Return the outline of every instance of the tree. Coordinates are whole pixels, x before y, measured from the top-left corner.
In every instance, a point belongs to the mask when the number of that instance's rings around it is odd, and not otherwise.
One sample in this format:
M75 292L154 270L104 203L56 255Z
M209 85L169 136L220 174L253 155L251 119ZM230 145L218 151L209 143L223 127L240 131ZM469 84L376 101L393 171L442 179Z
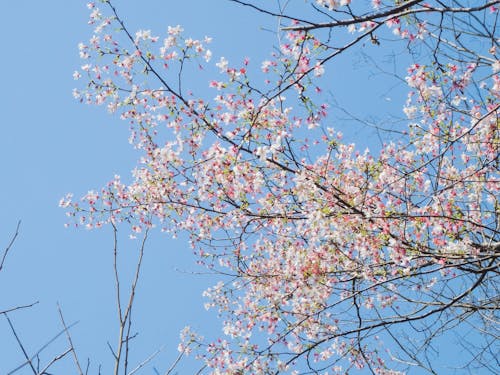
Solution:
M94 33L89 43L80 45L80 56L87 61L74 76L87 84L74 95L83 102L105 106L131 124L130 142L143 153L130 183L123 183L118 175L100 191L90 191L80 204L66 197L61 202L78 225L94 228L126 221L136 234L157 226L173 234L186 230L201 263L225 276L223 281L207 290L208 306L219 309L225 335L199 352L209 374L347 373L355 368L378 374L393 374L413 368L437 374L435 348L447 335L458 335L465 355L452 368L495 373L498 366L498 257L500 253L499 218L499 104L500 86L497 25L499 1L378 1L323 0L261 6L258 1L230 0L279 20L278 45L269 59L256 66L247 59L236 65L221 57L215 65L221 72L208 81L215 93L205 97L183 87L187 73L203 79L212 72L210 40L185 37L181 26L169 27L166 38L155 37L148 29L131 33L111 1L103 1L103 10L89 3ZM340 131L331 127L325 73L345 53L364 48L367 42L381 49L398 48L406 53L396 63L410 63L405 79L409 93L403 111L408 118L395 128L377 127L383 143L365 152L342 140ZM197 341L196 335L186 332L187 342Z

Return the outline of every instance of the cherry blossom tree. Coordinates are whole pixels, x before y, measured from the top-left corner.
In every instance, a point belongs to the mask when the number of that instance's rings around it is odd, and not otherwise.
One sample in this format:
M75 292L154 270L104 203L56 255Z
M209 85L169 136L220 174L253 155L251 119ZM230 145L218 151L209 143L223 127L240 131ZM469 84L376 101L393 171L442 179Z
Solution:
M203 367L200 373L227 374L346 374L356 369L375 374L397 374L413 370L437 373L437 346L457 335L463 356L449 367L495 373L498 368L498 258L500 254L499 203L499 123L500 72L498 25L500 1L436 0L326 0L270 3L229 0L278 20L277 48L270 48L269 59L257 64L243 56L240 64L212 56L209 37L190 38L180 26L169 26L163 38L148 30L130 31L111 1L88 4L94 35L79 47L84 64L73 76L84 83L73 94L84 103L102 105L131 125L130 143L142 153L129 183L116 176L100 190L90 191L78 202L69 195L60 201L76 225L92 228L130 222L132 236L157 228L174 235L187 231L200 263L221 275L221 281L206 290L207 307L219 310L224 334L212 342L203 340L186 329L179 350L196 343ZM331 89L325 77L340 56L369 44L381 48L399 48L405 51L407 99L403 109L406 118L393 129L378 126L383 142L366 151L344 140L340 129L332 126L327 91ZM187 74L199 77L200 87L185 87ZM205 83L212 89L212 94L205 94Z

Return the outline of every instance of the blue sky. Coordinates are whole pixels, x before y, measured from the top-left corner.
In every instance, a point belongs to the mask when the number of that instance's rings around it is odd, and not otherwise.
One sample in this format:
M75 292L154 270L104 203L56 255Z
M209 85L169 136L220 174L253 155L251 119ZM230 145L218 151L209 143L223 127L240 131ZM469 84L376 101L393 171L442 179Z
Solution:
M2 250L13 234L18 220L22 221L19 236L0 275L0 310L39 301L35 307L9 314L28 353L33 354L61 329L56 304L60 303L67 323L78 322L71 331L81 362L91 359L92 373L96 373L96 366L102 363L103 373L111 370L112 358L107 346L108 341L114 345L117 331L112 262L112 233L109 227L98 231L65 229L65 212L57 206L59 199L69 191L77 197L103 185L117 173L127 178L138 157L128 143L128 126L102 109L83 105L73 99L71 91L77 85L72 78L72 72L81 65L76 44L91 37L91 28L87 26L88 11L83 0L49 0L28 2L2 1L2 57L0 61L2 128L0 204L0 242ZM135 360L141 360L160 347L165 347L154 363L163 372L174 357L180 329L189 324L208 336L221 332L213 314L207 314L203 307L202 291L215 281L214 277L191 274L199 271L184 239L173 240L163 234L155 233L148 247L137 302ZM131 29L144 28L161 35L169 25L181 24L193 37L214 36L213 55L242 60L246 55L257 61L268 55L276 39L262 28L276 28L276 22L222 0L195 0L188 2L151 0L135 1L116 0L115 4ZM0 373L11 371L24 361L4 318L0 316ZM342 74L333 72L333 79L343 90L335 92L335 97L350 110L358 109L347 97L358 90L362 80L373 89L382 76L345 81ZM46 362L68 345L61 337L42 352L42 362ZM135 258L137 243L122 239L125 267ZM387 90L375 90L378 104L393 110L395 100ZM74 369L70 358L60 362L57 373L65 373ZM352 70L353 56L342 63Z

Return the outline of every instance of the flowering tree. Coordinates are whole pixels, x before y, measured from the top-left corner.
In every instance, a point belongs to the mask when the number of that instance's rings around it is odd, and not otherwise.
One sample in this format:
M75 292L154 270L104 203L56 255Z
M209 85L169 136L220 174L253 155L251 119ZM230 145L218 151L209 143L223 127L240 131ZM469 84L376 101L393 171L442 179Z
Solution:
M161 38L144 29L132 34L110 1L89 5L94 33L89 42L80 44L80 55L86 62L74 76L87 83L73 94L84 103L102 105L131 124L131 144L143 153L129 184L116 177L99 191L90 191L79 204L68 196L61 200L76 224L94 228L125 221L132 223L132 234L158 227L173 234L186 231L201 263L225 276L221 282L206 291L207 308L217 308L222 318L224 336L213 342L200 342L194 333L184 332L180 349L196 341L206 373L223 374L327 374L346 373L355 368L378 374L394 374L414 367L436 374L433 351L443 334L459 335L466 355L454 367L494 372L498 365L498 257L500 253L499 204L499 107L500 85L497 25L499 1L400 0L317 0L275 9L260 7L257 1L231 1L280 20L279 45L269 59L256 66L247 59L236 65L221 57L215 64L220 72L211 78L210 38L194 39L184 36L181 26L169 27L167 35ZM330 125L325 89L330 89L324 75L340 55L362 47L367 41L379 46L401 46L406 49L408 98L403 110L407 118L394 137L387 134L383 144L365 152L342 140L342 133ZM214 91L206 97L184 87L186 73L201 77Z

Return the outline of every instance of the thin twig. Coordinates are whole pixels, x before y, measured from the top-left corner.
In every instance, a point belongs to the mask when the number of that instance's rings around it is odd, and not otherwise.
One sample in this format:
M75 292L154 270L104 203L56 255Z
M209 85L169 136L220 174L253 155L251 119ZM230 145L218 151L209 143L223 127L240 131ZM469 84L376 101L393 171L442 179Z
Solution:
M123 311L121 304L121 297L120 274L118 264L118 239L116 226L113 223L114 245L114 259L113 264L114 270L117 305L120 325L119 330L119 335L118 346L115 353L113 352L115 358L114 375L118 375L121 363L122 363L122 351L125 351L123 360L124 370L125 374L127 372L129 351L129 343L132 338L135 337L130 335L132 325L131 318L132 310L134 302L136 290L140 275L145 247L148 237L149 229L145 230L144 236L140 247L138 260L137 260L135 273L131 285L130 294L126 308Z
M11 321L7 314L7 313L2 314L4 315L19 346L25 357L25 358L31 369L34 374L37 375L37 372L23 345Z
M15 233L14 234L9 243L4 251L2 258L2 259L0 262L0 271L1 271L3 267L8 253L15 241L19 233L19 230L21 222L20 219L17 224Z
M45 374L46 372L49 368L51 366L56 362L63 358L67 354L71 351L72 351L72 348L68 348L66 351L55 357L38 373L41 374Z
M79 373L79 375L83 375L83 371L82 370L77 356L76 351L74 346L67 326L64 320L63 314L60 306L58 302L57 306L61 321L63 325L64 329L64 331L66 334L67 339L70 345L71 350L73 354L74 361Z
M32 303L27 305L22 305L11 308L1 311L0 310L0 314L10 313L11 312L22 309L29 308L39 303L39 301L36 301Z
M165 373L164 375L170 375L171 373L176 367L184 355L187 349L187 347L183 350L181 351L175 360L170 367Z
M164 349L163 348L162 346L161 348L157 350L144 360L135 367L132 371L128 373L128 375L132 375L134 374L143 367L147 364Z

